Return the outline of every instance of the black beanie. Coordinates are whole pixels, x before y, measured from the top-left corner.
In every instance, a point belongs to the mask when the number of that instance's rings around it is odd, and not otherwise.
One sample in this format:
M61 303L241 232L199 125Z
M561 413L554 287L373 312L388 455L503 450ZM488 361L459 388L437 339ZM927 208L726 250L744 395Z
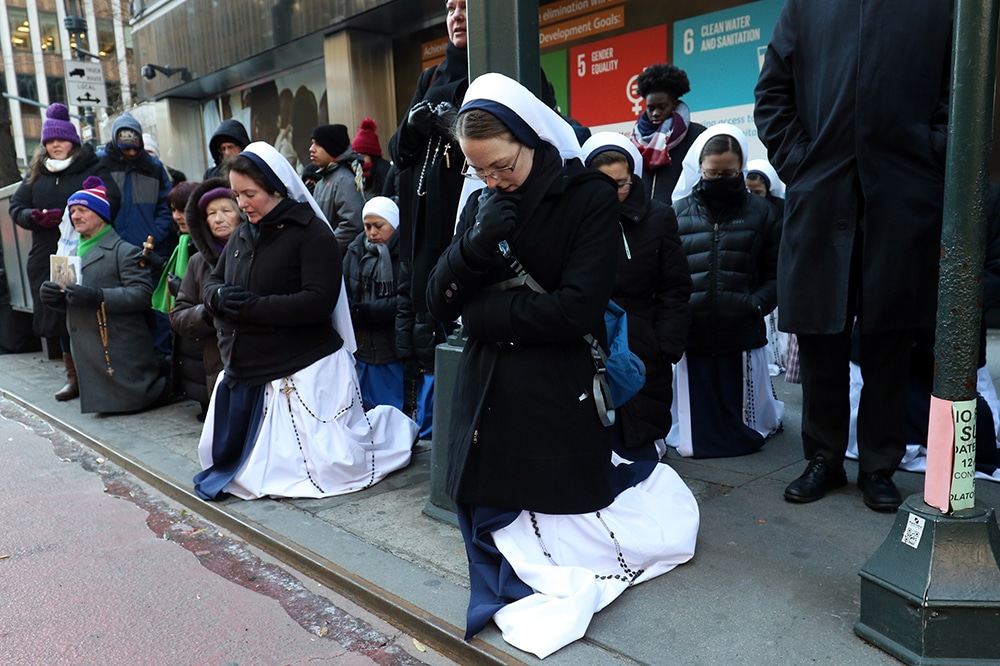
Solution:
M346 125L341 124L318 125L313 131L311 138L321 147L334 159L338 157L350 147L351 142Z

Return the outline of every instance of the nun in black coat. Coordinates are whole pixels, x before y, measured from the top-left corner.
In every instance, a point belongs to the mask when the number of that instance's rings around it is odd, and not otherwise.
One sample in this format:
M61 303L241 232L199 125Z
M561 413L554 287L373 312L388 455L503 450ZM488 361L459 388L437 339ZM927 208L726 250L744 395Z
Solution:
M617 132L601 132L592 136L583 146L585 164L617 180L619 207L618 269L612 299L627 312L629 347L643 362L646 372L646 381L641 391L617 410L627 455L638 456L640 447L648 447L650 454L657 455L652 442L666 437L671 427L672 364L679 361L684 351L690 320L689 301L692 285L686 254L681 244L676 216L670 206L650 198L642 178L643 168L641 156L633 143Z
M672 469L655 461L629 462L615 457L611 449L619 431L603 426L593 391L595 370L585 333L607 344L603 314L615 284L618 205L610 179L581 165L579 143L569 124L517 82L499 74L485 74L471 84L455 127L472 177L485 181L486 189L467 199L453 240L431 274L426 295L432 314L443 321L461 316L469 338L459 363L449 429L447 490L455 501L470 563L471 592L466 635L476 635L492 617L509 643L543 657L583 635L593 615L632 585L664 573L692 557L699 518L695 498ZM537 291L518 279L510 259L513 255L544 291Z

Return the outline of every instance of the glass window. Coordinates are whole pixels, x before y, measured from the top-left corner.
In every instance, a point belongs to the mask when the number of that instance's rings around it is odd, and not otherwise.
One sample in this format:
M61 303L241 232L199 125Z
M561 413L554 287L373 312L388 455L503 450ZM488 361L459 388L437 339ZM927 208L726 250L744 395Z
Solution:
M49 101L51 103L59 102L60 103L66 103L66 96L65 79L61 77L52 77L50 76L46 78L48 91Z
M12 46L16 49L31 51L31 27L28 21L28 14L24 8L8 8L8 16L10 24ZM39 12L39 37L41 41L41 45L43 53L59 53L60 45L60 27L57 15L53 12Z
M10 39L14 49L31 50L30 37L30 31L26 9L20 8L8 8L8 16L11 33Z
M36 80L34 74L24 74L16 73L17 89L17 95L32 100L38 100L38 90ZM37 113L37 108L30 105L22 104L22 113Z
M49 53L60 54L60 28L57 15L51 12L39 12L41 46L44 53Z
M97 19L98 47L98 53L102 56L115 56L116 52L113 24L112 20L108 19ZM127 26L123 26L126 36L126 45L129 45L128 35L131 33Z

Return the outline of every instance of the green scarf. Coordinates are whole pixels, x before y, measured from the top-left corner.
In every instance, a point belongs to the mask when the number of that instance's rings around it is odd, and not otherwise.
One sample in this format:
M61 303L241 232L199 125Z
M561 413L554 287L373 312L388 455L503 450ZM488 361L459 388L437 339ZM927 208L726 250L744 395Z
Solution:
M90 237L89 239L80 238L77 249L77 256L82 258L91 248L95 246L102 237L111 230L111 226L106 224L103 229Z
M166 263L158 284L155 289L152 296L152 308L168 315L174 304L175 298L169 292L167 284L168 275L172 274L182 279L185 274L189 259L189 234L183 234L178 238L178 243L171 256Z

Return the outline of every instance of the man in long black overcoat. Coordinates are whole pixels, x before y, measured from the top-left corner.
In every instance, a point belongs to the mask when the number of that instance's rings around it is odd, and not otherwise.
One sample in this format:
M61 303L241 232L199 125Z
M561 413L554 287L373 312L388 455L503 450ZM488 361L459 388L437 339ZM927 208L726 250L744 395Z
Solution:
M787 0L769 44L756 90L755 120L770 160L788 187L779 259L778 296L782 330L798 334L803 386L802 440L809 467L784 492L788 501L809 502L846 483L843 461L848 439L850 333L858 325L864 387L858 417L859 479L865 503L874 510L895 510L902 500L891 478L905 450L905 389L914 334L934 329L948 114L953 3L940 0Z

